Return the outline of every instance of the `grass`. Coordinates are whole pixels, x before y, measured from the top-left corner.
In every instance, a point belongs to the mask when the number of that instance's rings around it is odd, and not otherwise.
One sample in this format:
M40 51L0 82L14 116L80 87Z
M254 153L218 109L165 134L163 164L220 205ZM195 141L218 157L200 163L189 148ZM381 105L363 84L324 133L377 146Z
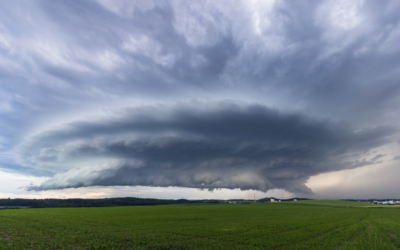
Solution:
M134 207L78 208L34 209L0 210L0 249L396 249L400 248L400 209L376 209L365 207L363 203L340 201L330 201L306 201L241 205L224 204L218 205L174 205Z
M331 200L304 200L300 201L297 201L297 204L314 205L327 206L346 207L370 207L373 205L366 203L357 202L351 201Z

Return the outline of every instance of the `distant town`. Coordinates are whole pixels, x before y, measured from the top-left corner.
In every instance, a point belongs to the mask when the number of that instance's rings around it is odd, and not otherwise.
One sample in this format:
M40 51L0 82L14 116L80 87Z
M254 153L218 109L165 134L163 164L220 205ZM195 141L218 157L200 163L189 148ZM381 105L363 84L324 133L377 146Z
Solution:
M400 204L400 200L391 199L389 200L373 200L375 201L367 200L360 200L357 202L366 203L372 204L389 205L395 205Z

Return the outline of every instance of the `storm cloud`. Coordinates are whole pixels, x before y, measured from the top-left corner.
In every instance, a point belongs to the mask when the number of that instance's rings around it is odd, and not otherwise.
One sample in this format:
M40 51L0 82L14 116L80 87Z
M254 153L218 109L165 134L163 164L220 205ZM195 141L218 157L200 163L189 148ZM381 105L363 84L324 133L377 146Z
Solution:
M168 187L172 186L202 189L236 188L261 190L282 189L296 193L311 193L306 184L310 178L319 174L378 165L384 167L398 157L400 94L400 5L399 1L348 0L316 2L275 0L255 1L160 1L92 0L72 1L23 0L0 2L0 170L49 179L41 184L29 186L29 190L63 189L71 187L133 185Z
M275 188L282 188L292 192L306 193L311 191L303 184L309 177L321 173L352 168L374 163L382 156L380 154L367 161L359 161L353 157L390 142L389 138L396 130L390 127L379 127L361 130L356 132L346 123L339 123L311 118L299 113L286 113L257 104L239 104L226 101L212 104L197 103L176 105L171 107L161 105L157 106L125 109L114 113L111 118L94 121L84 121L68 124L59 129L39 134L20 147L21 163L59 173L39 186L30 186L30 190L57 189L97 185L115 185L172 186L210 189L219 188L229 188L252 189L264 191Z

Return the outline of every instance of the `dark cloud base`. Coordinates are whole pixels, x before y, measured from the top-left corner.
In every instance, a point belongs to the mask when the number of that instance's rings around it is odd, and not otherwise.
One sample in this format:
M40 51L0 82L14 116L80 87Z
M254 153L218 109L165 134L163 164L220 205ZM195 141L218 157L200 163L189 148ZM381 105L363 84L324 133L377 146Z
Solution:
M304 184L310 176L326 172L352 168L375 163L382 155L378 155L367 161L358 161L350 157L391 142L388 138L397 130L390 127L379 127L354 131L347 123L315 119L299 113L286 113L257 104L245 105L227 101L210 104L200 103L181 104L173 106L151 106L136 108L130 108L114 113L113 118L94 121L75 122L58 129L40 134L20 147L20 159L23 164L55 171L54 177L39 186L30 186L29 190L42 190L99 185L107 186L122 185L134 185L167 187L171 186L212 189L216 188L268 190L278 188L293 192L307 193L312 192ZM95 166L86 162L102 159L102 164ZM58 164L65 167L63 171L56 168Z
M398 132L387 124L399 124L400 110L400 46L400 2L396 0L379 1L237 1L233 4L223 1L124 1L93 0L75 1L21 0L0 2L0 156L0 168L28 175L54 176L41 185L28 189L41 190L98 185L126 185L177 186L210 189L215 188L233 188L267 190L271 188L281 188L295 192L310 192L304 184L310 176L326 172L365 166L399 158L396 146L379 147L398 139ZM102 118L74 122L88 115L101 114ZM217 101L226 99L260 104L251 105ZM379 189L388 182L383 179L368 190ZM175 106L163 106L156 103L180 103ZM120 108L137 105L150 105L136 108ZM298 110L298 113L288 113L281 110ZM191 103L187 100L200 100L204 102ZM65 124L60 129L54 124ZM46 131L35 136L36 131ZM312 118L323 117L330 120Z

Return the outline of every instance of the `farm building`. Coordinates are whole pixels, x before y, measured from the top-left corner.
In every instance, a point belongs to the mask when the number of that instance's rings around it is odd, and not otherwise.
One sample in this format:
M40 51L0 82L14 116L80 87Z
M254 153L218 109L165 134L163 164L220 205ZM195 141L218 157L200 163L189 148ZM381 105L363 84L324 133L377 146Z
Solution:
M393 205L396 203L392 200L388 200L390 201L383 201L382 204L385 205Z

